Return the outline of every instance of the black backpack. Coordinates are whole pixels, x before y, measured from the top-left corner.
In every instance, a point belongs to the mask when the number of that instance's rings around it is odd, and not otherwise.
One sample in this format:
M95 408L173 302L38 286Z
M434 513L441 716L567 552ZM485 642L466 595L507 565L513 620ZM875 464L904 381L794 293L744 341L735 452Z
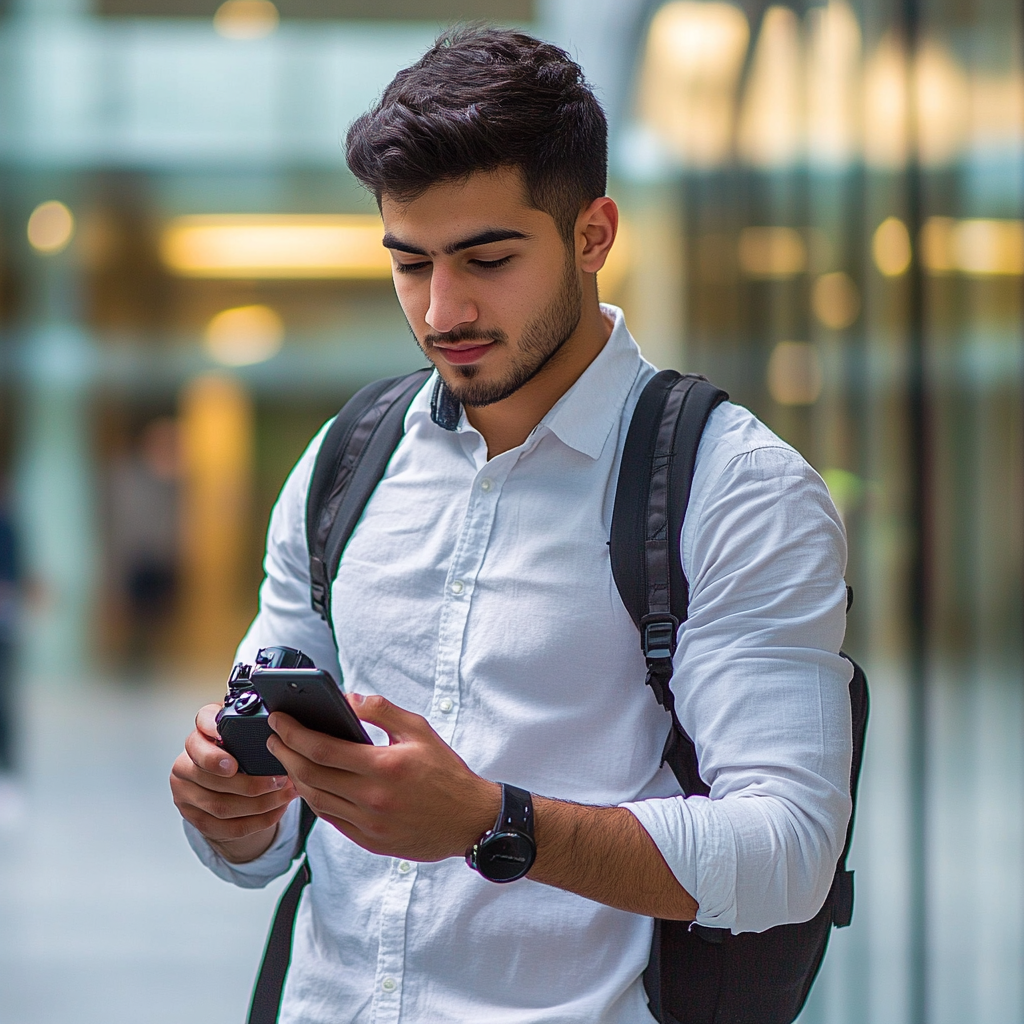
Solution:
M687 618L688 587L681 564L679 542L701 435L711 411L728 396L701 377L669 371L658 372L643 389L630 425L618 477L610 541L611 568L620 596L638 628L648 669L646 682L673 719L664 755L686 795L707 795L710 789L700 776L695 747L679 723L670 686L678 625ZM732 933L685 922L656 919L650 960L643 978L653 1016L663 1024L790 1024L802 1009L824 955L831 928L850 925L853 906L853 873L845 868L853 827L852 816L829 895L817 915L807 922L776 927L760 933ZM330 590L344 548L404 432L405 411L431 372L423 370L366 386L345 405L325 435L312 477L306 506L312 606L330 624ZM305 857L277 908L250 1008L249 1024L276 1024L290 957L294 920L301 892L312 876ZM853 728L853 754L850 789L855 800L868 712L867 682L855 662L850 688ZM303 801L300 820L301 849L316 819ZM447 394L440 388L433 393L435 410Z

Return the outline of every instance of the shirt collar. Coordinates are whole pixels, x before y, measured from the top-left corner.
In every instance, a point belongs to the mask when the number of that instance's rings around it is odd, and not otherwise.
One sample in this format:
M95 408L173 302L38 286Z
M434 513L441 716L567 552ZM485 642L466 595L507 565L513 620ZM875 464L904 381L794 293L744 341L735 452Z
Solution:
M568 446L595 460L599 457L614 426L619 423L624 404L643 362L639 348L626 327L622 311L618 307L602 304L602 312L613 321L612 331L606 344L580 377L539 423L538 429L546 428ZM445 429L466 429L465 411L442 389L438 389L439 379L436 370L411 404L406 419L407 430L414 419L426 417Z

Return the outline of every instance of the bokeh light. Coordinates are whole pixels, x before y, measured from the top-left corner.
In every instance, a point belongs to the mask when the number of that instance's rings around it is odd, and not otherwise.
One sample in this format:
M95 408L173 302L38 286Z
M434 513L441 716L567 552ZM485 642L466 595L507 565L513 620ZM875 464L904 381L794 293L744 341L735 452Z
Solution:
M905 273L910 265L912 254L909 232L903 221L894 216L889 216L879 225L874 234L872 241L872 254L878 270L886 277L897 277Z
M208 323L205 336L207 348L210 354L218 363L228 366L242 366L266 361L280 350L284 336L284 325L278 313L266 305L255 304L227 309L215 315Z
M275 5L269 0L226 0L216 11L213 21L215 30L223 37L234 40L249 40L263 38L271 34L277 29L279 22L279 14Z
M28 240L35 250L43 254L52 255L60 252L66 248L74 235L75 223L72 213L64 203L56 200L51 200L39 204L30 215L27 227Z
M815 281L812 290L812 307L816 317L825 326L833 330L842 330L851 325L856 319L860 310L860 297L856 285L849 275L841 271L821 275Z
M782 341L775 346L769 361L767 373L767 388L773 400L782 406L793 406L810 405L817 401L822 389L822 373L816 349L810 343L797 341Z

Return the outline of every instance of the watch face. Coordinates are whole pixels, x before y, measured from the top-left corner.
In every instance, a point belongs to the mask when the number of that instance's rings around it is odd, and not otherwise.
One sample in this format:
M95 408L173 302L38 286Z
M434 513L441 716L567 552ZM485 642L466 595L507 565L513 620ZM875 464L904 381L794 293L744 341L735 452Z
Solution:
M522 877L528 872L535 858L535 846L528 836L517 832L501 832L489 836L478 845L476 856L476 868L487 879L497 882L513 881Z

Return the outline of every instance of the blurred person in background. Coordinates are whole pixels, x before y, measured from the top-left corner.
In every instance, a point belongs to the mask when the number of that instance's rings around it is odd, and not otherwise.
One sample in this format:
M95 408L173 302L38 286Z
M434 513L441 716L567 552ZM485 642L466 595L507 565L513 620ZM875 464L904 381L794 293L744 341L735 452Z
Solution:
M7 489L0 480L0 827L16 823L23 813L23 798L16 771L16 692L18 649L18 635L26 580L19 541Z
M178 587L180 516L180 489L178 427L172 417L162 416L147 422L128 452L113 463L110 478L109 548L118 600L125 618L125 662L133 679L142 679L152 668L164 628L174 608Z
M311 605L304 507L322 431L293 470L272 516L259 613L237 654L248 663L262 646L293 645L344 682L354 711L391 743L368 747L330 738L272 714L269 747L288 769L287 777L247 777L217 743L216 704L204 707L172 771L171 788L196 855L217 875L243 887L260 887L284 873L299 854L299 795L319 816L306 847L313 880L302 898L280 1019L291 1024L457 1020L621 1024L653 1021L641 978L649 960L655 917L745 932L813 918L829 892L850 813L850 668L838 654L845 630L845 536L825 486L800 456L738 405L718 405L703 436L682 543L683 565L693 588L675 662L680 716L696 743L714 799L686 799L662 756L671 721L646 687L637 630L614 589L607 544L611 498L632 410L655 369L642 358L619 310L598 301L597 278L616 236L618 209L606 195L606 118L580 69L565 52L514 31L474 29L451 32L391 83L376 106L349 129L348 164L380 202L395 286L411 330L436 371L409 406L404 436L345 551L332 591L336 641ZM533 805L537 860L508 885L463 858L493 827L507 799Z

